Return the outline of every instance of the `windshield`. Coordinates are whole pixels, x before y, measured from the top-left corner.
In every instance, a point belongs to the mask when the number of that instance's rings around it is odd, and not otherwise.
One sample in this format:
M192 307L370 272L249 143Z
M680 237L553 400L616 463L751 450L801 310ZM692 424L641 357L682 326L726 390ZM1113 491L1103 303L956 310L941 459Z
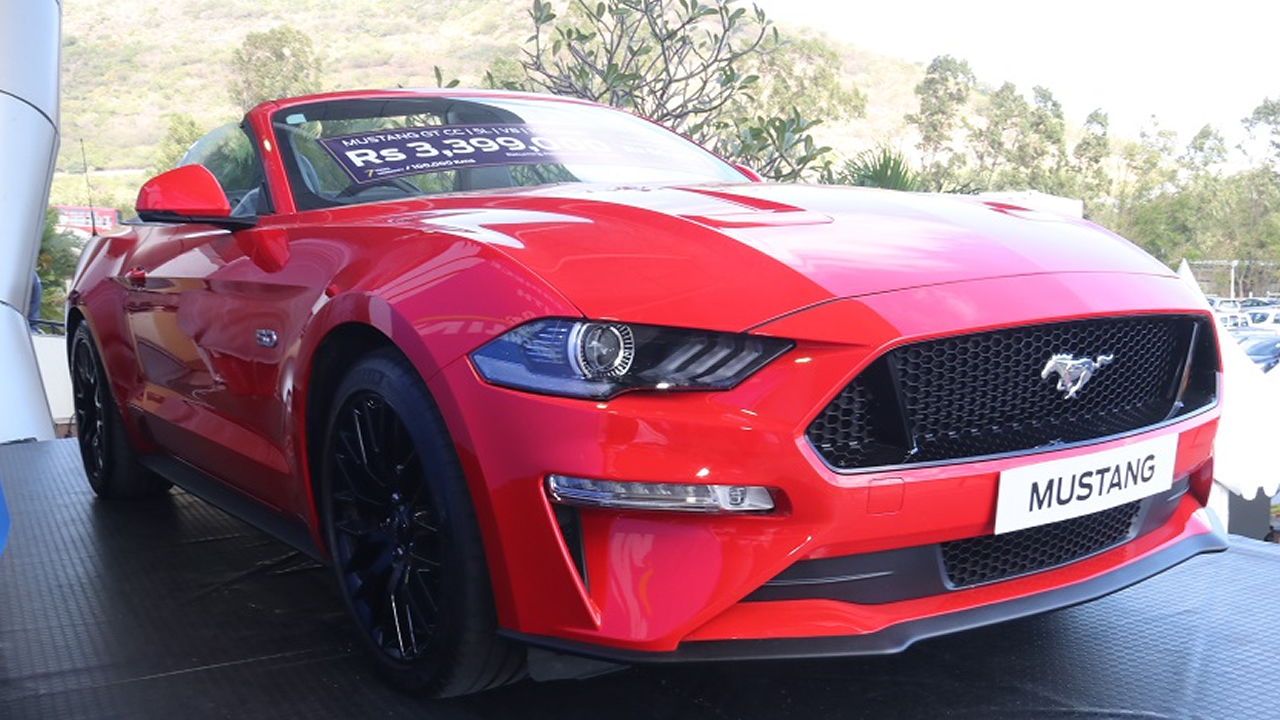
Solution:
M531 98L459 98L410 96L372 99L344 99L293 107L277 112L272 123L299 210L441 193L562 183L650 183L743 181L743 176L725 162L687 140L642 119L607 108Z

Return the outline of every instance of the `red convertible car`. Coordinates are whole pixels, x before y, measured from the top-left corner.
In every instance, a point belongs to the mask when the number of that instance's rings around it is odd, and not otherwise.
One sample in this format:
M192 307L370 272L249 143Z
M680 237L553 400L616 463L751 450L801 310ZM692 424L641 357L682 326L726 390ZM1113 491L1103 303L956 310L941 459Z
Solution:
M69 298L69 343L80 444L90 485L103 498L162 493L176 483L330 564L360 639L380 669L403 687L438 696L473 692L524 676L561 677L628 663L896 652L922 638L1062 607L1107 594L1224 543L1207 503L1221 374L1213 315L1172 272L1127 242L1089 223L971 197L764 183L672 133L624 112L566 99L509 93L392 90L327 94L265 103L195 144L179 167L147 182L138 195L137 220L87 246Z

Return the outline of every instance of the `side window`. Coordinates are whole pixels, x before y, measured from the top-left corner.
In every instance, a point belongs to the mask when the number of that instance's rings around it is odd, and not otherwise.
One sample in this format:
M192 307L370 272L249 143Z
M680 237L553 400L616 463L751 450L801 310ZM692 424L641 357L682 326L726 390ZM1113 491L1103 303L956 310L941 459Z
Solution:
M262 214L269 211L263 180L262 168L249 137L238 124L232 123L218 127L193 144L179 162L179 166L197 164L205 166L218 181L226 195L234 216Z

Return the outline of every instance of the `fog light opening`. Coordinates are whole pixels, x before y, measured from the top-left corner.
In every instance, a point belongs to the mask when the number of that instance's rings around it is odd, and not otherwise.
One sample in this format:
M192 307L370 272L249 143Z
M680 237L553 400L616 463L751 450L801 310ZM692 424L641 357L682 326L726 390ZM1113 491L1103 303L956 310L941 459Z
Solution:
M554 474L546 478L547 494L553 502L576 506L627 509L714 513L759 513L772 511L775 507L772 495L767 487L757 486L637 482L590 479Z

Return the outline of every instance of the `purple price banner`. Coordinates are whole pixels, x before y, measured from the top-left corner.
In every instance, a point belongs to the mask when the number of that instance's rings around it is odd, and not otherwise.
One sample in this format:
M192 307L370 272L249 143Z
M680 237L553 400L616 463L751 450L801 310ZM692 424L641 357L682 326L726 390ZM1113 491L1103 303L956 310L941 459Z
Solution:
M602 164L616 161L621 154L645 164L662 165L663 149L624 134L611 134L607 139L592 135L583 128L546 126L538 127L522 124L489 124L414 127L354 134L318 140L355 183L366 183L414 174L467 167L519 164L540 164L570 162Z

